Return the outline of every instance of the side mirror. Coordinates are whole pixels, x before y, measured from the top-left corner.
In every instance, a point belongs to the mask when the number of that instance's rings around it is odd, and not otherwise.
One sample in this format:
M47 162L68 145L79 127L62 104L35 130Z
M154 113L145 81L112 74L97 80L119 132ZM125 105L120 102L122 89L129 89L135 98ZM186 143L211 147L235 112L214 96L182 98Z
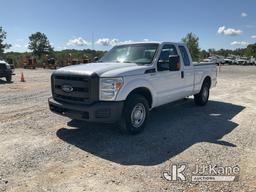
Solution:
M180 57L177 55L170 55L169 58L169 70L172 71L176 71L180 70Z

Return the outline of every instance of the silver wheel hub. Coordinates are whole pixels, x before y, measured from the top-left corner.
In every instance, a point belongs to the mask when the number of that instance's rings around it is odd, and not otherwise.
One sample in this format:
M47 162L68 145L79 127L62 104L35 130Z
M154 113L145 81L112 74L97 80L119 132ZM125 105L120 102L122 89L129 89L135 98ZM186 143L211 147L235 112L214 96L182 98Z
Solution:
M131 122L133 126L137 128L141 126L143 123L145 119L146 115L146 111L144 105L141 103L139 103L135 105L132 111L131 116Z

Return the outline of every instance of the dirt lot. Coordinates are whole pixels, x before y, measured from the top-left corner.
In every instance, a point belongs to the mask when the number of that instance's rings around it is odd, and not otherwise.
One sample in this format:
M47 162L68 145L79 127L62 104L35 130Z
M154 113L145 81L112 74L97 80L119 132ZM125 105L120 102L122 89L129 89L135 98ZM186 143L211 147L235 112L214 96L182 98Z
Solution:
M47 99L50 95L50 78L51 70L25 70L17 69L13 84L7 84L0 79L0 191L10 191L14 192L29 191L56 191L61 192L76 191L123 191L145 192L168 191L204 192L221 191L256 191L256 104L256 66L226 66L221 69L217 87L212 90L210 100L206 107L196 107L192 99L188 99L161 107L152 111L147 129L142 134L134 136L128 136L120 134L115 126L83 123L70 120L52 113L48 110ZM191 182L189 176L196 165L208 164L220 166L239 166L240 172L235 182ZM188 178L186 182L177 181L171 182L163 179L162 174L165 170L169 171L172 164L187 163L186 173ZM25 73L26 83L19 82L21 70Z

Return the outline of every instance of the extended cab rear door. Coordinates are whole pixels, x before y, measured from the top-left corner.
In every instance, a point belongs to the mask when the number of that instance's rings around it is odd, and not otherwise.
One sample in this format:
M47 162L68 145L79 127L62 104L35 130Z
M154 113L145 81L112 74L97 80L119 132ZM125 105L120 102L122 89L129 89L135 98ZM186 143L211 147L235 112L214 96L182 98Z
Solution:
M180 55L180 61L182 64L181 74L183 81L184 88L184 92L185 96L189 96L192 95L194 87L194 66L192 62L192 59L189 52L187 51L189 51L185 45L180 44L179 46L178 44L178 48Z

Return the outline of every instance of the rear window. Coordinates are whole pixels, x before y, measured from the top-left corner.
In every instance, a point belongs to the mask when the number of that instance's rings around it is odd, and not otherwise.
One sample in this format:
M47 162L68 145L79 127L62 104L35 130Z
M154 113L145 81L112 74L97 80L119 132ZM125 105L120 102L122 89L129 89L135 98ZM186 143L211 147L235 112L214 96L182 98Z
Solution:
M186 48L183 46L179 46L179 47L183 61L185 66L190 66L190 62L189 57L187 53Z

